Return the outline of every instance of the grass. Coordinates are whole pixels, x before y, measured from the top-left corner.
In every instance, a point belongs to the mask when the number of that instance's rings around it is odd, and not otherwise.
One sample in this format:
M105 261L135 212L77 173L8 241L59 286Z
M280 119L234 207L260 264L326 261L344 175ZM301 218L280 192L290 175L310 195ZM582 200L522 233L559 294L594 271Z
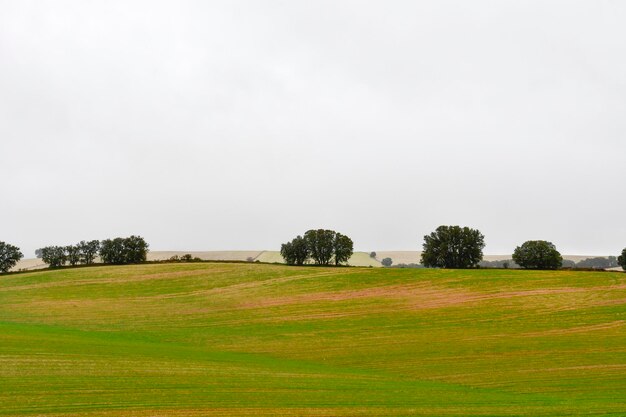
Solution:
M237 416L242 415L321 416L505 416L626 415L626 274L561 271L549 272L493 270L412 270L369 268L299 268L276 265L201 263L82 268L0 276L0 416L128 416Z

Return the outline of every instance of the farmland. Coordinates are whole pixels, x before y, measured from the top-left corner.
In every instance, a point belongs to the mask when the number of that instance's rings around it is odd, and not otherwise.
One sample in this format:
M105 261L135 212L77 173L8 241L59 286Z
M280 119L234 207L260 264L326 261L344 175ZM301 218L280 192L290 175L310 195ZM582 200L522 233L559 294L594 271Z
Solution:
M248 263L198 263L93 267L34 272L0 276L0 415L104 416L237 416L244 415L327 416L385 415L502 416L626 415L626 274L609 272L470 270L293 267Z

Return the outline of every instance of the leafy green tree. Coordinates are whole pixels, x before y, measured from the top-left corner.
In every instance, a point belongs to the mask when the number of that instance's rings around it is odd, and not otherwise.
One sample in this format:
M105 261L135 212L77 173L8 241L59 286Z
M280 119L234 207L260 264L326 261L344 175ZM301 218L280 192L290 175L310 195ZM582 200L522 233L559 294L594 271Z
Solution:
M100 247L100 257L103 263L108 264L124 264L126 260L124 246L124 238L116 238L114 239L107 239L102 241Z
M541 240L536 240L534 241L528 241L517 247L513 254L513 260L523 268L530 269L559 269L562 265L563 259L561 255L557 250L554 244L550 242Z
M334 255L335 265L339 265L349 260L353 253L353 241L349 237L344 235L340 233L336 233L334 238L333 249Z
M84 264L93 264L97 256L100 249L100 244L99 240L92 240L87 242L82 240L78 245L80 253L80 262Z
M393 263L392 259L388 257L386 257L381 261L382 265L386 267L390 267Z
M624 248L620 256L619 255L617 261L619 265L620 266L622 267L622 269L626 270L626 248Z
M454 226L444 226L442 225L429 235L424 236L423 250L421 259L421 263L426 267L453 268L472 268L477 267L483 256L484 240L484 236L477 230L466 227Z
M0 241L0 272L4 273L7 272L16 265L19 260L23 258L23 255L19 248L16 246Z
M285 260L286 263L290 265L301 265L305 264L310 257L310 251L306 240L302 236L298 236L290 242L285 243L281 247L281 254Z
M65 247L66 258L70 265L74 266L80 263L81 259L79 246L75 245L70 245Z
M317 265L329 265L334 256L334 244L336 232L324 229L318 229L316 230L310 230L305 233L304 238L310 251L311 256Z
M67 261L66 248L61 246L49 246L41 249L42 260L49 265L50 268L57 268L63 266Z
M149 246L143 237L133 235L123 240L124 241L125 263L139 263L147 261L147 255Z
M376 258L377 254L375 251L371 251L369 256L371 257L369 258Z

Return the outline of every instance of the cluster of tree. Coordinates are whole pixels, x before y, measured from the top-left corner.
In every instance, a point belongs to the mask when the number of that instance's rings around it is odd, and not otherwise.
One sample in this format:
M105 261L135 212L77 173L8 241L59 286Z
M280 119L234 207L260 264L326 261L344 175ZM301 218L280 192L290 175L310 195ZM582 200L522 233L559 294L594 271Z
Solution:
M7 272L17 264L23 257L22 253L18 247L4 242L0 241L0 272L4 273Z
M304 265L311 259L318 265L329 265L333 263L337 265L347 262L353 253L353 241L347 236L332 230L320 229L307 231L303 236L298 236L289 242L282 244L280 252L288 265Z
M100 252L100 256L103 263L112 264L131 264L145 262L146 260L149 246L145 240L142 237L134 235L126 238L122 238L108 239L101 242Z
M442 225L429 235L424 236L423 250L421 259L421 263L426 267L449 268L473 268L477 267L483 256L484 240L484 236L477 230L466 227L454 226L444 226Z
M122 238L108 239L101 242L97 240L87 241L82 241L76 245L62 246L50 246L35 250L36 256L40 258L52 268L60 267L67 264L74 266L81 264L93 264L99 254L102 262L108 264L127 264L145 262L149 246L143 238L139 236L131 236L127 238Z
M90 241L82 241L75 245L63 246L50 246L38 249L35 252L36 256L53 268L62 266L68 263L73 266L81 264L90 264L94 263L100 249L100 243L97 239Z
M393 260L391 258L387 257L383 259L382 258L381 264L386 267L388 267L392 266L393 262Z

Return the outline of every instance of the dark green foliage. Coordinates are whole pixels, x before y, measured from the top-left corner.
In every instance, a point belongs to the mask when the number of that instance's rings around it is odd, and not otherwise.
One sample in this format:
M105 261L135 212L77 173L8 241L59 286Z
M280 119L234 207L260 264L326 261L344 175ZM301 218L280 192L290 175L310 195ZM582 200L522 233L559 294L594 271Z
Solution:
M80 252L80 262L83 264L93 264L98 253L100 248L100 242L97 240L87 241L81 241L78 245Z
M285 260L286 263L290 265L301 265L305 264L310 257L310 252L306 240L302 236L298 236L290 242L286 243L281 246L281 254Z
M15 266L19 260L23 258L23 255L18 247L4 242L0 242L0 273L8 272L11 268Z
M386 258L385 258L381 261L382 265L386 267L390 267L393 263L392 259L388 257Z
M333 257L334 248L335 232L331 230L321 229L316 230L310 230L305 233L304 238L310 251L311 256L317 265L329 265Z
M523 268L530 269L557 269L561 267L563 260L561 255L557 250L553 243L541 240L537 240L533 241L528 241L517 247L513 254L513 260Z
M127 264L140 263L146 261L147 254L149 246L142 237L136 236L132 236L127 238L121 238L109 239L102 241L100 249L100 256L103 263L112 264Z
M485 245L484 240L484 236L477 230L466 227L454 226L439 226L436 231L424 237L423 250L421 262L425 267L454 268L472 268L477 267L483 256L482 251Z
M57 268L63 266L67 261L67 257L66 248L61 246L49 246L41 249L41 254L43 262L47 263L50 268Z
M101 242L100 251L99 251L101 259L103 263L112 264L124 264L126 259L124 255L124 238L116 238L114 239L106 239Z
M369 258L376 258L377 254L375 251L372 251L369 256L371 257Z
M564 268L575 268L577 265L575 261L569 260L563 259L561 267Z
M65 247L66 258L68 262L71 266L74 266L80 263L81 257L80 250L79 246L71 245Z
M626 270L626 248L624 248L621 255L617 258L617 261L620 267L621 265L622 269Z
M353 253L353 241L348 237L340 233L336 233L334 239L333 245L335 265L339 265L349 260Z

